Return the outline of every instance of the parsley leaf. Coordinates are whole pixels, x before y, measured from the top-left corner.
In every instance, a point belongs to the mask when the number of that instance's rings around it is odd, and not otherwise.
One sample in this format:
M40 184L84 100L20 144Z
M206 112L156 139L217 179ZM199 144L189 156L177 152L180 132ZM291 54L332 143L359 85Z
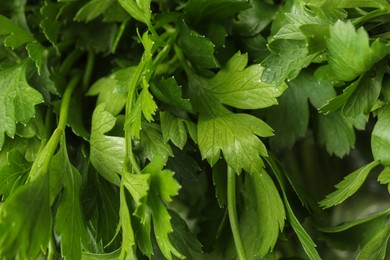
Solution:
M40 93L29 85L26 79L26 64L21 64L0 70L0 149L4 143L4 132L10 137L14 137L16 130L16 123L20 122L26 125L35 114L35 105L43 102L43 98Z
M122 173L123 162L125 153L125 141L123 137L109 136L103 135L113 128L116 120L114 116L105 110L105 103L101 103L96 107L92 117L92 125L90 142L91 146L91 162L103 177L114 184L119 186L120 181L118 175Z
M353 79L363 72L367 71L377 62L389 53L389 49L381 41L377 40L372 43L370 47L369 42L369 38L367 32L362 28L356 30L351 22L346 22L338 21L331 27L330 32L329 39L327 39L327 45L329 53L328 61L335 74L342 80L348 81ZM355 54L359 52L359 56Z

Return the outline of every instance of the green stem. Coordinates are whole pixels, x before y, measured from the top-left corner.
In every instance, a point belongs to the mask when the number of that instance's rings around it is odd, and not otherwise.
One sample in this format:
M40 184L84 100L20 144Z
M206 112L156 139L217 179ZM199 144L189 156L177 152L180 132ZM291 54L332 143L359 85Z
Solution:
M86 67L85 66L85 70L82 81L82 93L85 93L90 83L91 77L93 70L95 62L95 56L93 52L92 51L88 51Z
M128 169L130 163L129 173L130 172L140 173L139 165L136 160L133 152L132 143L133 136L130 132L130 128L127 121L125 124L125 132L126 152L126 156L124 161L124 165L123 169ZM141 61L136 70L130 85L127 96L125 112L126 117L128 119L133 107L134 95L141 78L143 71L145 67L145 63Z
M370 20L390 13L390 9L377 9L362 16L353 20L353 24L356 26L358 26L363 23Z
M60 75L63 76L67 74L72 67L76 60L80 57L82 53L80 50L76 49L74 49L66 58L62 64L59 70Z
M245 260L247 259L245 251L240 234L238 221L236 207L236 173L232 171L231 167L228 166L227 175L228 175L227 184L227 191L228 195L227 199L228 211L229 219L232 232L235 245L237 252L238 258L241 260Z
M73 91L79 81L81 77L81 73L79 73L73 77L66 88L62 99L60 111L59 121L57 127L51 136L49 140L45 146L39 153L45 153L43 160L36 159L34 163L43 163L37 168L40 168L36 175L30 175L29 177L30 181L38 177L39 173L48 171L51 159L54 154L57 147L60 141L60 139L64 132L66 127L71 97ZM39 154L37 157L41 156Z

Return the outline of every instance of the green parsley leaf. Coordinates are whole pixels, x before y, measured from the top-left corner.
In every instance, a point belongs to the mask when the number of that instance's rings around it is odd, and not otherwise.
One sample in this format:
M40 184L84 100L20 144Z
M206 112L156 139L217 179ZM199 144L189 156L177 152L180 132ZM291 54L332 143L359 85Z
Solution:
M135 244L134 233L133 228L131 224L131 222L129 210L126 199L125 191L123 185L121 185L120 196L121 196L120 205L120 223L122 231L122 247L121 254L119 258L120 259L126 259L131 256L132 258L136 258L135 253L133 249L133 247Z
M90 158L93 165L103 177L112 183L119 186L120 183L118 174L122 173L123 162L125 154L125 141L123 137L108 136L103 135L114 127L116 119L113 115L105 110L105 102L97 106L92 116L92 125L90 142L91 146L91 153Z
M140 137L139 149L141 150L141 156L143 160L148 159L152 161L154 157L163 157L168 161L168 157L173 155L172 150L169 144L165 142L162 135L160 126L156 124L150 123L142 123L142 129Z
M4 132L10 137L13 137L16 132L16 123L20 122L26 125L35 114L35 105L43 102L43 98L40 93L29 85L26 79L26 64L21 64L0 70L0 149L4 143Z
M187 141L187 130L186 125L193 125L193 127L195 127L191 121L176 117L175 115L170 112L166 111L162 111L164 112L160 112L160 117L162 134L163 136L164 142L168 142L170 140L178 147L182 150Z
M363 248L359 253L356 259L358 260L369 259L379 259L383 260L387 258L388 256L387 249L388 245L388 241L390 237L390 225L388 222L385 227L374 236Z
M5 39L4 40L4 45L12 48L15 49L26 43L30 42L35 40L32 34L20 27L10 20L4 16L0 15L0 35L7 35Z
M277 5L272 5L268 3L260 1L250 0L251 7L250 8L243 10L239 12L234 23L234 28L237 32L240 35L248 37L249 36L253 36L260 33L262 31L270 24L276 13L277 9Z
M372 66L388 54L389 52L388 48L386 48L384 44L378 40L374 41L370 47L368 33L362 28L355 30L354 25L350 22L337 21L331 28L329 37L327 40L327 45L329 53L328 61L334 72L341 80L349 81L355 79L358 75L371 69ZM355 54L359 52L359 56Z
M315 55L309 53L307 43L303 40L275 40L271 42L268 46L271 51L271 55L269 56L261 62L261 65L265 67L261 77L261 80L265 82L273 83L277 85L282 84L286 79L291 80L295 78L299 73L301 69L309 65Z
M337 190L330 194L326 196L326 198L320 202L320 206L324 208L328 208L337 205L341 203L349 197L353 195L360 187L363 183L372 169L379 165L379 161L374 161L356 170L347 176L339 183L335 186Z
M284 182L283 178L282 173L276 163L271 157L266 159L269 165L276 177L282 190L283 196L284 205L287 212L287 218L289 222L294 230L298 238L301 243L304 250L310 259L320 260L321 258L315 247L317 247L309 235L303 227L295 215L293 209L292 209L288 200L286 190L287 188Z
M328 245L337 248L337 249L354 251L362 247L379 232L381 231L386 224L387 220L386 220L389 214L389 210L385 210L363 218L355 220L348 221L339 225L330 227L318 227Z
M58 20L58 18L60 11L64 4L60 3L54 3L49 1L45 1L43 5L40 10L40 11L42 15L42 19L40 23L40 27L41 27L44 34L53 46L57 48L57 45L60 31L59 31L62 25Z
M189 99L182 99L182 87L178 85L174 77L166 79L162 79L156 83L151 85L151 90L154 96L161 101L170 106L177 108L182 109L188 112L193 112L193 108Z
M267 151L265 146L257 136L268 137L273 134L272 129L260 119L247 114L236 114L228 112L226 114L215 117L200 114L198 125L198 143L203 159L206 159L212 166L220 159L220 151L222 151L225 159L228 164L236 173L240 173L242 169L250 173L259 173L264 164L259 156L267 156Z
M57 154L56 162L61 165L55 168L61 171L50 173L54 175L63 175L63 184L64 188L55 218L55 223L56 231L61 238L61 254L67 259L81 259L82 246L87 247L88 243L88 235L84 220L80 203L80 192L82 179L78 170L70 163L65 145L66 144L63 138L60 150Z
M379 161L385 166L390 166L390 154L388 148L390 144L390 132L388 131L389 127L390 119L390 106L385 106L378 114L378 120L376 123L371 136L371 144L372 152L374 159Z
M316 1L310 0L310 5L321 7L327 6L331 6L334 8L354 8L359 7L380 8L384 8L389 6L389 3L385 0L372 0L368 1L364 0L314 0Z
M144 23L147 25L150 25L152 16L151 15L151 10L150 8L151 0L141 0L143 1L137 0L118 0L118 1L123 8L124 9L135 19Z
M88 22L96 18L103 13L113 4L114 0L90 0L89 2L82 6L80 10L77 13L74 19L77 21L83 21Z
M25 182L29 171L31 167L31 163L26 160L19 151L13 150L8 153L8 165L4 166L5 167L0 168L0 194L3 199L7 199L12 192Z
M353 122L350 120L348 120L341 115L341 113L335 113L324 116L319 114L318 121L318 139L321 144L325 144L327 150L330 154L334 154L340 157L342 157L348 153L352 147L354 147L356 137L354 131L353 126ZM335 138L336 135L340 138Z
M47 249L51 235L52 215L49 202L49 179L47 174L40 176L17 189L7 200L1 210L0 217L0 254L2 257L13 258L17 255L23 258L31 257L36 258L42 249Z
M151 210L153 218L153 223L158 245L164 256L168 259L172 259L171 253L180 258L182 258L182 254L175 248L170 239L169 235L173 230L170 222L171 218L167 209L161 200L167 203L171 201L171 197L177 195L180 188L180 186L173 177L174 173L169 170L163 170L166 158L162 157L156 157L141 171L145 174L151 174L150 190L148 194L148 200L147 202Z
M125 93L128 88L128 77L134 74L135 68L131 67L125 69L119 70L113 73L109 77L104 77L95 82L89 89L86 95L98 95L97 104L106 103L105 110L109 112L114 115L116 115L123 110L126 102L126 97Z
M209 39L204 36L199 34L195 31L189 29L185 22L181 22L179 30L180 32L178 38L178 42L180 47L183 51L186 57L191 63L195 67L203 69L211 69L220 67L218 62L214 55L214 45Z
M309 109L306 95L302 95L303 89L298 78L288 83L289 87L278 100L279 104L266 110L267 121L274 130L276 135L270 138L270 143L274 149L279 149L286 147L291 148L295 142L297 138L305 136L308 127L309 119Z
M178 250L180 252L189 260L192 256L192 252L203 253L202 245L193 233L189 229L185 221L174 211L169 210L169 213L171 217L171 221L173 229L173 232L169 234L169 238L171 239L172 243Z
M245 185L246 210L240 219L240 228L245 235L242 236L244 243L251 253L247 256L251 259L258 257L262 257L272 250L277 240L279 233L284 229L285 213L283 203L277 190L272 180L266 172L262 171L249 177Z
M381 184L387 184L388 186L388 191L390 194L390 168L388 167L387 167L379 174L378 178L378 182Z

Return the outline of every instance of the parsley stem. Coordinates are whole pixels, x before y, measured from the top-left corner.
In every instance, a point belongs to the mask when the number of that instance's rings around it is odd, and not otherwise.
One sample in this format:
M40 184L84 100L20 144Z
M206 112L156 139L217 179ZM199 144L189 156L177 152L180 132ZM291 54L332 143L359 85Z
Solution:
M228 177L227 182L227 191L228 195L227 200L229 219L232 232L235 245L237 252L238 258L241 260L245 260L247 259L245 251L241 237L239 229L237 214L236 207L236 173L232 171L231 167L228 166L227 173Z
M93 52L92 51L88 51L87 58L86 67L85 65L85 70L82 81L82 90L83 94L87 90L90 83L91 77L93 70L95 62L95 56Z
M66 57L59 70L60 75L65 76L72 67L75 62L80 57L82 53L80 50L76 49L75 49Z
M72 78L67 86L63 95L61 105L58 125L43 149L38 153L37 157L43 158L35 160L32 169L39 169L37 170L31 170L30 173L29 180L31 181L37 178L41 173L44 174L48 172L49 167L51 159L54 154L66 127L69 109L70 102L72 93L75 88L81 77L80 72Z
M130 163L130 172L141 173L139 166L134 155L132 146L133 138L130 132L130 122L127 121L130 116L130 112L132 111L134 99L134 95L138 86L143 72L145 68L145 63L141 61L139 65L138 65L130 85L127 96L125 111L125 115L126 119L124 128L125 132L126 154L124 162L124 166L123 169L127 169Z

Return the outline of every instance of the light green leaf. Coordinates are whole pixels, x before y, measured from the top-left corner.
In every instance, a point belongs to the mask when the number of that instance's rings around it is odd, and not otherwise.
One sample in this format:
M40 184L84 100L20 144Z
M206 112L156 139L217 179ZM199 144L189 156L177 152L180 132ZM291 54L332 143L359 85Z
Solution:
M387 184L388 186L388 191L390 194L390 168L388 167L387 167L379 174L378 179L379 183L382 184Z
M179 30L178 44L184 53L186 57L191 63L195 67L203 69L211 69L220 67L218 62L214 55L214 45L211 40L202 35L198 34L196 31L190 30L186 24L183 21L180 25Z
M168 259L172 259L171 253L179 258L183 257L179 251L175 247L170 240L169 235L173 230L170 222L171 218L167 209L162 200L166 203L170 202L172 196L176 196L181 186L178 183L173 177L174 173L168 169L163 169L166 159L161 156L157 156L142 170L142 174L150 174L150 190L148 193L147 203L150 208L153 218L153 222L157 243L164 256Z
M160 114L161 128L164 141L164 142L168 142L170 140L178 147L182 150L187 141L187 132L185 123L185 119L179 118L175 116L175 115L168 111L161 111Z
M322 106L319 109L320 112L326 115L336 112L338 110L343 107L343 106L358 87L362 77L359 78L359 79L355 81L345 88L343 89L343 93L337 96L330 99Z
M230 59L225 65L212 79L205 81L203 87L209 94L214 96L223 104L243 109L255 109L267 107L277 104L276 97L280 96L285 89L284 85L278 87L273 84L262 82L260 79L264 69L261 65L253 65L246 68L248 61L248 55L238 52L232 57Z
M0 194L5 201L9 195L21 185L25 182L29 171L31 167L31 163L26 160L19 151L13 150L8 153L7 158L8 164L5 166L0 168Z
M337 205L341 203L349 197L353 195L361 186L364 182L368 175L372 170L381 163L378 161L374 161L356 170L347 176L339 183L335 186L337 190L330 194L326 196L326 198L320 202L320 206L324 208L328 208Z
M29 42L26 46L26 48L28 52L29 57L34 61L38 71L38 75L41 75L41 71L43 70L42 65L43 67L44 62L46 62L48 54L48 52L40 43L36 41L31 41L33 42Z
M388 148L390 147L390 130L389 132L390 126L390 106L385 106L378 114L378 119L373 130L371 138L371 143L372 153L375 160L379 160L384 166L390 166L390 152Z
M133 18L146 24L146 25L150 25L152 16L151 15L151 10L150 8L151 0L117 0L120 4Z
M249 192L248 196L255 196L256 200L257 216L252 222L253 224L258 226L258 236L255 237L259 240L258 245L258 252L259 256L263 256L273 249L279 236L279 232L283 231L285 219L286 218L284 206L279 194L272 180L266 172L262 171L263 172L254 174L249 179L253 186Z
M0 256L12 259L18 254L19 257L24 259L29 258L36 258L42 249L47 249L52 233L52 215L49 202L49 179L47 174L38 176L34 181L29 182L18 189L8 198L1 209L0 218Z
M123 185L121 185L120 192L120 218L122 233L122 247L121 254L119 257L120 260L122 260L126 259L131 256L132 258L136 258L135 253L133 249L134 244L135 246L135 241L133 228L131 222L130 214L126 199L125 191Z
M11 48L15 49L26 43L30 42L35 40L35 39L31 33L20 27L14 23L14 22L2 15L0 15L0 35L6 35L6 36L3 42L5 46L11 47Z
M149 91L149 87L147 83L145 82L143 85L143 87L139 96L137 100L137 102L140 101L141 103L141 107L142 113L145 119L149 122L153 121L153 114L154 116L156 109L157 111L157 106L153 98L153 97Z
M119 257L121 252L121 248L119 249L117 249L117 250L110 253L104 254L99 254L87 252L83 251L81 260L117 260Z
M388 222L385 227L379 232L369 241L368 242L359 253L357 257L357 260L373 259L380 260L384 260L388 258L388 255L386 254L388 245L388 241L390 236L390 225Z
M63 169L59 167L55 170L61 170L58 172L50 173L55 175L63 173L63 182L64 188L55 218L55 223L56 231L61 238L61 254L66 259L81 259L82 244L85 248L88 244L88 235L82 211L80 200L80 194L82 179L80 174L76 168L70 163L67 153L65 141L62 141L60 151L58 155L57 163L60 163Z
M44 1L43 5L40 10L40 11L42 15L42 19L40 23L40 27L41 27L43 32L46 37L51 43L53 46L57 48L57 44L59 35L59 31L61 27L62 23L58 21L58 17L61 9L64 5L61 3L55 3L48 1Z
M362 28L355 30L354 25L350 22L337 21L331 28L329 37L327 40L327 45L329 54L328 61L334 72L341 80L349 81L354 79L363 72L368 71L377 62L387 55L389 51L386 49L384 44L378 40L374 41L370 47L368 33Z
M148 209L146 202L148 194L150 187L150 174L134 174L126 173L123 177L123 184L130 193L134 201L136 206L134 215L138 216L141 220L141 223L145 222L149 214Z
M153 98L153 97L149 91L148 83L144 82L141 92L138 97L135 104L130 113L126 121L126 125L130 128L130 132L132 136L139 139L140 137L140 132L143 126L142 121L142 115L148 122L153 121L153 116L157 110L157 106Z
M321 7L331 6L334 8L353 8L360 7L379 8L384 8L389 7L389 3L385 0L369 0L371 1L363 0L310 0L310 5Z
M162 136L160 126L156 124L148 123L142 123L142 129L140 137L140 141L139 146L141 150L141 155L143 159L149 159L151 162L155 156L163 156L168 161L168 157L173 155L172 149L171 149L170 145L165 142Z
M10 137L14 137L16 130L16 123L20 122L26 125L35 114L35 105L43 102L43 98L40 93L29 85L26 79L26 64L20 64L4 69L0 69L0 149L3 145L4 141L4 132Z
M123 110L126 102L126 93L132 78L135 71L135 67L130 67L123 69L119 70L111 74L107 77L102 78L97 81L91 86L86 95L98 95L97 104L106 103L106 108L104 109L114 115L116 115Z
M116 174L121 174L125 155L125 139L122 137L109 136L103 135L114 127L116 119L113 115L105 110L105 102L96 107L92 116L92 126L90 142L91 148L91 153L90 158L93 165L103 177L112 183L119 186L119 176Z
M114 2L114 0L90 0L89 2L82 6L78 12L77 13L74 19L77 21L83 21L88 22L94 19L106 11Z
M348 154L351 148L354 147L355 141L355 135L352 122L343 117L340 113L333 113L325 116L319 114L318 121L318 138L320 143L325 145L328 153L337 155L338 157L342 157L347 154Z
M347 117L351 117L355 118L362 114L369 114L372 108L378 100L381 90L382 82L386 66L384 62L380 62L374 67L372 71L365 73L357 88L348 99L343 108L343 114Z
M228 164L236 173L240 173L242 169L250 173L259 173L263 167L263 163L260 156L267 156L267 150L265 146L257 136L266 137L273 135L272 129L260 119L248 114L235 114L228 112L222 116L213 117L200 114L198 125L198 143L202 158L207 160L212 166L220 159L220 151L222 151L225 159Z

